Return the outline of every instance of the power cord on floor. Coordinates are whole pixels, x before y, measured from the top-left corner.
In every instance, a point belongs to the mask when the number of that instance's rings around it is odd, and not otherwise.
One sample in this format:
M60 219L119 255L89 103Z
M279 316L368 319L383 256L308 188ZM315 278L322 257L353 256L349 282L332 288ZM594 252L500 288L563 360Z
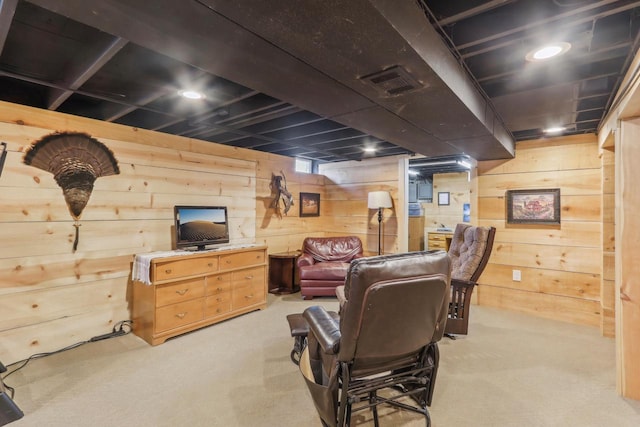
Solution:
M128 334L132 331L132 320L124 320L115 324L111 332L106 334L95 336L86 341L82 341L54 351L50 352L37 353L32 355L27 358L10 364L6 367L0 363L0 374L6 372L8 367L11 367L15 365L20 365L5 375L0 377L0 380L5 388L10 392L10 396L13 400L15 389L7 385L4 380L11 375L24 367L32 360L38 359L56 354L79 347L85 344L121 336Z

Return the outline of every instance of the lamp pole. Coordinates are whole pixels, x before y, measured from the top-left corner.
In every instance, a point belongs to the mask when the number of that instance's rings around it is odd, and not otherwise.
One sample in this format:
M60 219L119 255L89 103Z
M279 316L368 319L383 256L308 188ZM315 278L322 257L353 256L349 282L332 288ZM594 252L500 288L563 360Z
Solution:
M378 221L379 225L378 240L378 255L381 255L381 232L382 212L382 207L378 207Z
M382 213L382 209L392 207L392 200L389 191L374 191L368 193L368 209L378 209L378 255L381 255L381 225L383 217Z

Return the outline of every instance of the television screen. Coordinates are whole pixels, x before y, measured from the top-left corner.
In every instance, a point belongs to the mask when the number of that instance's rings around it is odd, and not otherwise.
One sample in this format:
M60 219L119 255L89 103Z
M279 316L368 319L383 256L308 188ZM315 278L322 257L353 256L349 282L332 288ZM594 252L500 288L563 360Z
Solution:
M207 245L215 245L229 242L229 232L228 225L227 208L222 206L175 206L174 210L176 237L176 248L197 247L198 250L204 250Z

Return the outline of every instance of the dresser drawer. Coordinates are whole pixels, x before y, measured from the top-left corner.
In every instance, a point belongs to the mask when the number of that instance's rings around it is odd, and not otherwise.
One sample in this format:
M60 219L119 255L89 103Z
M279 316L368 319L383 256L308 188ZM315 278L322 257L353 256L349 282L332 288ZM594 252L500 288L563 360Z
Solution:
M196 298L200 298L204 296L205 286L204 278L195 278L163 285L156 285L156 307L160 307Z
M206 279L206 296L214 295L226 292L230 292L231 286L231 273L225 273L212 276L208 276Z
M206 297L205 302L205 318L213 317L227 313L231 311L231 292L227 292L212 296Z
M265 302L265 292L264 283L246 283L242 286L238 286L235 283L232 292L232 308L237 309L248 306Z
M442 249L445 250L446 248L446 242L444 241L434 241L430 240L428 245L430 250L438 249Z
M182 260L178 258L174 260L155 263L152 277L153 281L159 281L204 274L210 273L214 273L218 271L218 257L205 257L201 258L186 259Z
M203 299L196 299L159 308L156 311L156 315L155 332L160 332L188 325L192 323L197 322L203 319Z
M250 251L244 252L225 255L220 255L220 270L228 270L248 266L261 264L265 263L265 252L261 250L259 251Z
M446 236L445 234L437 233L429 233L428 237L430 241L446 241Z
M246 286L250 284L257 283L263 284L264 282L265 266L261 266L259 267L255 267L233 272L231 278L233 285L234 289L238 287Z

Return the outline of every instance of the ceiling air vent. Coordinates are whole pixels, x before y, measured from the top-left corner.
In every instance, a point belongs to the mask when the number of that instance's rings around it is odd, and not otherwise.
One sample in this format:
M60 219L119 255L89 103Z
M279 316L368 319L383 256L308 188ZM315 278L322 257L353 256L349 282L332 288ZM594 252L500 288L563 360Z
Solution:
M384 94L392 96L397 95L422 87L422 85L414 78L401 66L394 66L383 71L378 72L362 77L361 80L368 82L379 91Z

